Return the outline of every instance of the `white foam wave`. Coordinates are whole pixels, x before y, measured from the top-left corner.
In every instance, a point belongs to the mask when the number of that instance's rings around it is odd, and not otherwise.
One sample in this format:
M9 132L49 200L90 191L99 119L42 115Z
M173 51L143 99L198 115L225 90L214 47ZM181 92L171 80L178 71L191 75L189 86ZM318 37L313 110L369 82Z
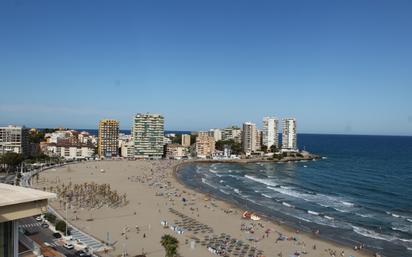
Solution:
M269 195L265 194L262 193L261 195L267 198L271 198L269 199L273 198Z
M376 239L387 241L393 241L397 239L399 239L398 238L391 236L378 233L374 231L359 227L355 226L352 226L354 232L363 236Z
M324 207L330 207L335 209L341 212L348 212L352 210L354 206L354 204L347 201L341 200L340 198L322 194L312 194L302 193L297 191L290 187L280 186L282 187L272 187L268 186L267 188L282 194L291 196L292 197L315 203L320 205Z
M267 179L263 179L257 178L253 176L247 175L244 176L244 177L250 180L260 183L264 184L268 186L276 186L279 185L271 180Z
M391 230L405 232L410 232L410 229L412 229L408 226L396 226L391 228L393 229Z
M326 215L324 216L326 219L333 220L334 220L334 218Z
M412 219L407 218L406 221L407 219L407 221L412 223Z
M314 211L309 210L306 212L310 213L308 214L317 215L318 217L319 213Z
M204 178L201 179L202 183L203 183L213 188L217 189L217 187L216 186L212 184Z
M219 191L225 194L230 195L230 193L222 189L219 189Z
M287 207L294 208L294 206L285 202L282 202L283 205Z
M236 192L237 194L241 194L240 190L236 188L235 187L234 192Z

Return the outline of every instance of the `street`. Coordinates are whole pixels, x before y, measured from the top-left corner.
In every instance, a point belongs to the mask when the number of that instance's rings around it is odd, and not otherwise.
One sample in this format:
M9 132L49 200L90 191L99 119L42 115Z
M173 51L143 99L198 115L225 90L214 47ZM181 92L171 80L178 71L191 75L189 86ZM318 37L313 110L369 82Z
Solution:
M43 245L39 242L43 242L49 244L52 248L61 253L62 253L68 257L75 257L75 250L69 250L63 247L63 243L61 240L57 239L53 236L53 232L48 228L42 228L41 226L41 222L36 221L36 219L32 217L28 218L20 219L19 223L19 227L23 229L30 228L33 230L38 231L38 233L33 234L29 236L32 240L37 242L38 244Z

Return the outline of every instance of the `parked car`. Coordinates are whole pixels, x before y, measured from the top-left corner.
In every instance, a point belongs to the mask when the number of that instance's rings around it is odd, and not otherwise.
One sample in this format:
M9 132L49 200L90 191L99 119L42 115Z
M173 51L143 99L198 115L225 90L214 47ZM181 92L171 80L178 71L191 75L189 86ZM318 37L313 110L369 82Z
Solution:
M39 222L44 220L42 218L41 216L38 216L35 218L37 222L38 220Z
M52 234L54 235L53 236L56 238L61 238L62 236L60 233L56 232Z
M47 228L50 226L46 223L42 223L41 226L43 228Z
M69 250L74 249L74 245L70 243L65 243L63 246L64 248L69 249Z

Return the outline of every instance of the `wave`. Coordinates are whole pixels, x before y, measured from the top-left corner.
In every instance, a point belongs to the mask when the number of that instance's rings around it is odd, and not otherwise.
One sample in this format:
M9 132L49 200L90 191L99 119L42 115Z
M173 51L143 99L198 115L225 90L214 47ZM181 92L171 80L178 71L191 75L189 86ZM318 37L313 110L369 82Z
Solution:
M225 194L230 195L230 193L222 189L219 189L219 191Z
M262 193L261 195L267 198L273 199L272 198L272 197L266 194Z
M374 231L359 227L355 226L352 226L354 232L363 236L375 239L387 241L389 242L397 240L398 238L391 236L378 233Z
M294 206L288 203L284 202L282 202L283 205L287 207L294 208Z
M323 217L330 220L334 220L334 218L326 215Z
M412 219L407 218L406 221L407 219L407 221L412 223Z
M219 188L208 181L204 178L201 179L202 183L203 183L213 188L217 189Z
M248 179L259 183L264 184L268 186L278 186L278 184L273 182L272 180L256 178L256 177L248 175L243 176Z
M314 211L308 210L307 212L310 214L318 216L319 214L319 213Z
M282 194L291 196L292 197L305 200L306 201L315 203L324 207L328 207L333 208L341 212L350 212L355 205L347 201L341 200L340 198L326 195L322 194L312 194L302 193L297 191L290 187L280 186L282 187L272 187L268 186L267 188Z
M411 230L410 226L395 226L391 228L392 230L397 231L405 232L406 233L411 232Z

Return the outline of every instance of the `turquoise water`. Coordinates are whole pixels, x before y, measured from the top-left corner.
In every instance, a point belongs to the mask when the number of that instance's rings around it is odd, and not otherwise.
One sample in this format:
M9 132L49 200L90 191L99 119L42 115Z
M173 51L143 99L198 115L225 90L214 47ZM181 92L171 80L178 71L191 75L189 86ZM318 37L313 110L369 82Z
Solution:
M412 256L412 137L366 136L321 135L298 135L299 146L325 157L324 160L279 164L271 163L239 164L191 164L184 167L178 175L180 179L188 185L236 203L246 209L253 209L295 227L308 231L320 229L322 237L353 245L363 243L369 248L382 253L386 256Z

